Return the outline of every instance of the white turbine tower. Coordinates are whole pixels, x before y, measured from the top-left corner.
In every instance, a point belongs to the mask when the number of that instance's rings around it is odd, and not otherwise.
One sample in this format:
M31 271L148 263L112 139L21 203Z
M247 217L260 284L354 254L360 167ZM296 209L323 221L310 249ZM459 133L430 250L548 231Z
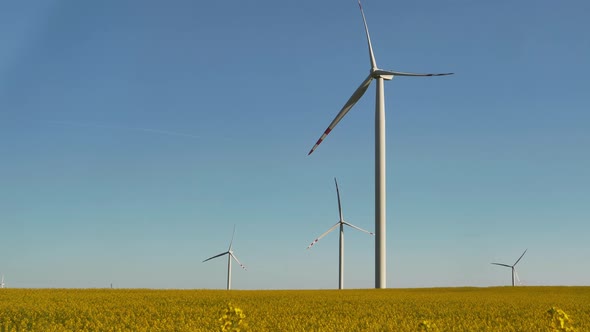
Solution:
M518 280L519 279L515 269L515 267L517 264L522 258L528 249L525 249L525 250L521 256L519 258L513 265L509 265L500 263L492 263L490 264L502 266L506 267L511 268L512 282L512 286L515 286L515 276Z
M1 278L0 284L0 288L5 288L4 275L2 275Z
M340 225L339 251L339 289L343 289L343 285L344 279L343 280L344 262L344 225L346 225L353 228L369 234L374 236L374 233L368 231L360 228L345 221L343 217L341 205L340 196L337 182L335 177L335 181L337 193L339 214L339 221L324 233L314 240L306 249L309 249L322 238L335 229Z
M376 235L375 248L375 288L386 288L386 186L385 119L384 92L383 80L392 80L394 76L409 76L413 77L430 76L439 76L450 75L453 73L429 74L422 74L392 71L383 70L378 68L375 59L367 25L364 13L361 5L360 0L358 2L362 16L367 40L371 66L370 73L348 100L340 111L307 155L310 155L363 95L374 78L377 82L376 91L375 124L375 231Z
M203 261L204 262L224 255L228 255L228 264L227 285L227 290L231 290L231 266L232 258L246 271L246 267L241 263L240 262L234 254L233 251L232 246L235 233L235 226L234 224L234 229L232 235L232 239L230 243L228 251L219 254L211 257Z

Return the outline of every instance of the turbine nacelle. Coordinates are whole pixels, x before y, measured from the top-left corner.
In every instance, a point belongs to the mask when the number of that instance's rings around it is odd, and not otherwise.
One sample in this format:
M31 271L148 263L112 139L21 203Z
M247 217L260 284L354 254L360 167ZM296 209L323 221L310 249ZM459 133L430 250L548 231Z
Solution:
M422 77L443 76L451 75L454 73L416 73L406 72L390 71L379 69L372 69L370 74L372 78L382 78L387 80L391 80L395 76L418 77Z
M381 79L388 80L392 80L394 76L394 75L392 72L376 68L372 68L370 72L370 77L374 79L383 78Z
M394 76L394 75L382 70L377 69L375 70L371 70L371 77L375 79L380 78L384 79L385 80L392 80Z

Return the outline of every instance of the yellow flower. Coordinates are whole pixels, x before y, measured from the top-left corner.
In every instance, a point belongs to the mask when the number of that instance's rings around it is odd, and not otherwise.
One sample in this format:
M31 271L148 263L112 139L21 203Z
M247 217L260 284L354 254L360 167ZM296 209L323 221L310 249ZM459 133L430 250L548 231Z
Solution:
M560 309L555 307L551 307L547 312L550 320L550 327L552 331L575 332L575 330L569 317L564 311Z

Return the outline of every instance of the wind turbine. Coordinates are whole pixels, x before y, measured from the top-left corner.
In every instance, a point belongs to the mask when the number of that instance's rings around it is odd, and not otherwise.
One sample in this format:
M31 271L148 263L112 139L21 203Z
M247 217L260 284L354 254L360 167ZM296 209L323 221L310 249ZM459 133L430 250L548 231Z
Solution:
M232 239L230 243L228 251L219 254L211 257L203 261L204 262L208 261L215 258L220 257L224 255L228 255L228 269L227 286L227 290L231 290L231 268L232 258L245 270L247 269L246 268L237 258L233 253L233 251L232 246L235 233L235 226L234 224L234 229L232 235Z
M0 286L0 288L4 288L5 287L4 276L3 274L1 277Z
M383 70L378 68L376 63L365 17L360 1L358 2L364 25L367 40L371 66L370 73L348 100L334 119L313 147L308 154L309 155L318 147L325 138L358 101L367 90L373 79L377 80L376 93L375 120L375 231L376 235L375 248L375 288L386 288L386 181L385 116L384 93L384 80L390 80L397 76L423 77L432 76L441 76L450 75L453 73L427 74L422 74Z
M334 179L336 186L338 202L339 216L340 220L327 231L314 240L306 249L309 249L322 238L335 229L340 225L339 251L339 289L343 289L343 285L344 279L343 280L344 260L344 225L346 225L353 228L369 234L374 236L374 233L368 231L360 228L345 221L344 220L341 207L340 195L336 178Z
M500 263L490 263L492 264L506 267L511 268L512 282L512 286L515 286L515 275L517 279L518 277L518 276L516 272L515 267L517 264L522 258L528 249L525 249L525 251L523 253L513 265L509 265Z

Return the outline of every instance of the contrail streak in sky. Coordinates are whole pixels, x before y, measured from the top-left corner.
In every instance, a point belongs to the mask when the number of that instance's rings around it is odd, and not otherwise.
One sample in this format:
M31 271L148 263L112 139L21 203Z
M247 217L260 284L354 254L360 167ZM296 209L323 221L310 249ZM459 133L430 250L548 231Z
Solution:
M113 129L118 130L137 131L156 134L166 135L171 136L191 138L196 139L200 139L201 137L189 134L170 131L156 129L150 128L136 127L132 127L112 125L108 125L89 123L85 123L70 121L49 121L49 123L61 125L73 126L80 127L86 127L102 129Z

